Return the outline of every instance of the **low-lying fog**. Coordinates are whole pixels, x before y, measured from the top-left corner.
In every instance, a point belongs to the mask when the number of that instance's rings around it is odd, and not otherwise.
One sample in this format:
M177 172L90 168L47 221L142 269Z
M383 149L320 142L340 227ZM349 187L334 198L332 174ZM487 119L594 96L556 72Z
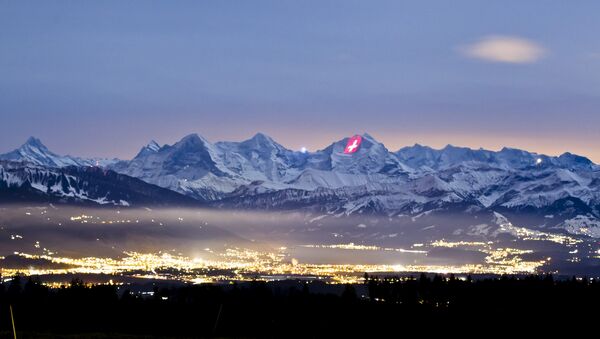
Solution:
M493 239L480 235L469 235L456 231L491 222L486 215L448 215L396 216L392 218L384 216L339 216L324 214L237 211L200 209L98 208L47 205L35 206L0 206L0 256L11 257L15 252L36 255L48 254L68 258L99 257L121 258L127 252L151 253L166 252L181 256L211 260L229 248L239 248L270 252L284 248L288 260L313 264L394 265L455 265L486 264L492 250L488 242L507 243L493 247L512 247L528 250L520 254L523 260L542 260L552 254L553 258L568 259L569 250L564 245L550 242L525 242L502 234ZM438 241L475 242L480 245L469 244L433 246Z
M330 245L351 243L366 245L410 247L413 242L397 224L383 217L349 217L337 218L331 215L316 215L296 213L229 211L198 209L140 209L88 208L52 205L39 207L21 206L0 206L0 255L9 255L15 252L41 253L44 248L58 255L72 257L103 256L118 257L125 251L149 252L168 251L192 257L208 255L206 249L216 251L231 247L236 247L269 250L286 246L300 257L304 257L315 263L397 263L415 257L410 253L362 253L356 256L349 256L342 250L302 247L302 245Z

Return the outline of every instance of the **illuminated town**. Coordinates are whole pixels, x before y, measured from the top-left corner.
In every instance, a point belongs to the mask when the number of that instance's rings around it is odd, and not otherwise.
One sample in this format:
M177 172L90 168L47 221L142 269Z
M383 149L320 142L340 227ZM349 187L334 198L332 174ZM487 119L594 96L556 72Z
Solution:
M559 273L549 268L553 257L537 255L527 244L533 242L549 242L565 247L570 255L567 261L574 263L581 261L582 256L593 259L598 257L599 249L572 236L532 230L506 222L499 224L496 233L509 235L520 242L512 244L495 239L471 241L442 239L416 243L406 247L395 247L349 242L318 244L286 245L283 241L280 246L246 247L233 245L195 250L194 256L180 248L160 248L155 251L144 251L122 248L117 255L87 255L83 252L77 257L64 255L60 248L47 248L45 242L35 239L30 250L25 245L19 250L4 255L22 259L24 264L7 267L0 265L0 273L3 279L9 279L16 274L39 276L106 275L111 282L124 278L171 280L192 283L223 283L254 280L269 281L292 279L318 280L333 284L362 282L364 273L389 274L406 274L422 272L446 274L506 274ZM152 215L140 215L136 216L118 211L95 215L88 213L68 216L60 220L54 220L47 214L48 210L44 209L38 214L45 222L61 230L68 226L99 225L103 227L121 224L148 224L166 231L172 225L184 225L185 215L176 215L168 218ZM436 249L462 250L481 254L483 259L478 262L433 263L427 260ZM346 263L342 260L334 263L315 263L297 256L298 250L311 251L337 251L343 253L350 263ZM400 263L384 263L361 263L362 253L367 253L414 256L415 260L399 260ZM25 244L32 242L19 233L2 226L3 233L9 236L12 242ZM210 223L201 220L193 222L201 229ZM31 217L37 214L27 211L26 216ZM68 283L68 277L62 282L53 284Z
M534 273L550 259L538 261L525 261L519 256L532 251L504 248L493 249L490 244L474 243L452 243L438 240L430 245L436 247L477 246L487 255L483 264L450 266L432 265L369 265L347 264L317 264L301 263L286 252L287 248L282 247L272 252L261 252L253 250L237 248L228 249L220 255L220 260L207 260L176 255L165 252L149 253L125 252L122 259L88 257L76 259L47 255L38 255L16 252L15 255L27 259L42 259L52 263L65 265L69 268L49 269L28 268L24 269L2 269L2 277L10 277L18 273L29 275L92 274L126 275L139 278L172 279L196 283L228 281L263 280L267 281L303 277L307 279L322 279L332 283L356 283L362 281L363 273L398 273L413 272L489 274L515 274ZM351 244L337 245L307 245L307 247L340 248L359 251L367 250L371 251L388 250L372 246L358 246ZM427 251L417 251L422 254Z
M600 10L600 1L212 1L2 1L0 4L0 194L0 338L176 339L191 338L337 338L464 334L510 336L531 331L534 337L560 333L595 337L600 295Z

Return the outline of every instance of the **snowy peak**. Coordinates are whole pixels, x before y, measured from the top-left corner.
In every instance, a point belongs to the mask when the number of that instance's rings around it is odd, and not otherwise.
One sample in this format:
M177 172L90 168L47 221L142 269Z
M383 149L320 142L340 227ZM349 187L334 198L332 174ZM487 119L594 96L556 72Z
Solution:
M37 165L52 167L62 167L72 165L78 165L77 161L71 157L67 156L60 156L48 150L48 148L38 139L34 137L30 137L26 142L17 149L11 152L1 155L0 154L0 159L5 160L19 161L31 163Z
M439 158L438 166L443 167L448 167L456 165L461 163L472 162L489 163L493 157L491 152L483 150L474 150L469 148L463 147L456 147L451 145L447 145L446 147L441 150Z
M41 141L41 140L32 136L27 139L27 141L20 147L23 148L28 146L29 147L43 149L47 150L47 148Z
M147 149L151 151L156 152L160 149L160 146L156 141L152 140L144 147Z
M162 161L164 165L174 170L180 167L201 167L207 170L215 168L217 153L214 146L205 139L194 133L186 136L171 146L166 146L161 148L149 156L156 160Z
M205 144L208 142L203 138L201 138L198 134L194 133L185 136L177 142L171 146L172 148L183 149L188 149L205 148Z
M523 150L505 147L498 152L494 154L494 158L499 162L505 164L510 167L517 168L522 168L531 167L533 163L533 165L540 166L538 165L549 163L550 157L543 155L539 155L535 153L531 153Z
M143 155L155 153L159 151L161 147L160 146L156 141L152 140L147 144L147 145L141 148L141 149L136 156L137 157L143 156Z
M439 156L439 151L427 146L423 146L419 144L415 144L415 145L402 148L398 151L395 154L401 162L415 169L426 169L435 167Z
M395 155L387 150L385 146L367 133L361 135L362 139L361 143L357 151L352 154L345 154L344 150L349 139L348 137L336 142L324 150L325 153L329 154L331 163L331 170L335 172L354 174L373 174L378 173L392 175L396 175L405 172L404 166L400 163Z
M360 146L356 152L354 153L355 155L368 153L372 147L376 147L385 149L386 148L368 133L364 133L359 136L361 136L361 142ZM343 153L346 146L350 137L345 137L337 141L336 141L322 151L332 153Z
M246 142L253 142L257 144L258 145L270 144L274 144L275 143L272 138L265 134L260 132L258 132L251 138L245 141Z
M6 160L30 163L36 165L50 167L83 166L100 166L102 167L110 165L118 161L118 159L94 158L82 158L66 155L65 157L52 152L44 145L40 139L31 136L27 141L16 150L0 155L0 160Z
M197 133L192 133L183 137L178 143L199 143L206 142L206 138L205 140L202 136L201 138Z
M561 155L557 158L558 162L563 166L573 169L587 169L585 170L595 169L596 167L592 161L585 157L566 152Z
M203 199L214 198L221 191L231 191L229 183L222 181L232 175L221 162L220 150L215 146L197 134L190 134L172 145L166 145L156 150L156 147L143 148L141 152L131 161L122 161L109 167L117 172L141 179L152 184ZM207 186L211 186L207 189L203 189Z
M23 144L16 150L25 156L28 155L56 156L56 154L50 152L46 146L42 143L40 139L33 137L29 137L25 143Z
M283 146L274 141L272 138L262 133L258 133L249 139L238 143L229 143L232 144L237 144L239 148L254 151L260 154L269 153L290 151Z
M217 147L204 138L195 133L186 136L172 146L170 147L163 147L156 153L162 156L170 157L170 164L176 166L181 165L189 167L201 167L210 170L223 171L224 167L220 166L219 157L219 151ZM218 173L219 175L223 173Z

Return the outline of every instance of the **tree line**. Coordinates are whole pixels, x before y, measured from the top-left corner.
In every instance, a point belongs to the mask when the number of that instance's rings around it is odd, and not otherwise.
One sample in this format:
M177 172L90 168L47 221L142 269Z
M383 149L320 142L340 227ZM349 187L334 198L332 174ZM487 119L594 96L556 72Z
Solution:
M417 277L398 277L365 275L365 284L337 286L335 290L320 282L293 281L283 282L266 282L256 281L221 285L213 284L175 286L154 286L149 294L134 292L126 286L89 284L75 278L69 285L58 288L49 288L33 277L16 276L11 280L0 285L0 337L8 337L10 326L9 304L13 307L17 331L26 336L53 337L57 334L76 335L99 333L117 338L121 335L176 337L321 337L367 335L413 331L462 331L483 326L507 328L527 326L542 329L559 325L585 329L587 319L597 321L600 307L600 282L578 278L557 280L552 276L500 277L476 279L437 275L429 276L424 274Z

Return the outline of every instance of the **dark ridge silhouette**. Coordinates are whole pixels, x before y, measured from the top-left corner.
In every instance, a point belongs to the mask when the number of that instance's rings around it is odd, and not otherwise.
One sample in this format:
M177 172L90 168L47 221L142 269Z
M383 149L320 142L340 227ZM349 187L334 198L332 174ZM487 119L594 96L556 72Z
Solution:
M377 277L366 275L365 285L328 285L318 282L288 281L270 283L252 282L229 285L215 285L153 286L152 295L139 293L134 286L91 285L75 278L68 287L51 289L32 278L18 277L0 286L0 331L0 335L9 336L9 305L13 305L18 333L22 337L50 338L59 335L78 337L179 337L354 337L358 335L379 337L387 333L395 333L394 337L415 331L423 333L474 330L481 327L510 331L533 329L539 334L546 330L568 325L572 332L594 330L591 319L596 319L600 302L600 283L584 279L556 280L551 276L505 277L474 280L470 278L460 280L453 276Z

